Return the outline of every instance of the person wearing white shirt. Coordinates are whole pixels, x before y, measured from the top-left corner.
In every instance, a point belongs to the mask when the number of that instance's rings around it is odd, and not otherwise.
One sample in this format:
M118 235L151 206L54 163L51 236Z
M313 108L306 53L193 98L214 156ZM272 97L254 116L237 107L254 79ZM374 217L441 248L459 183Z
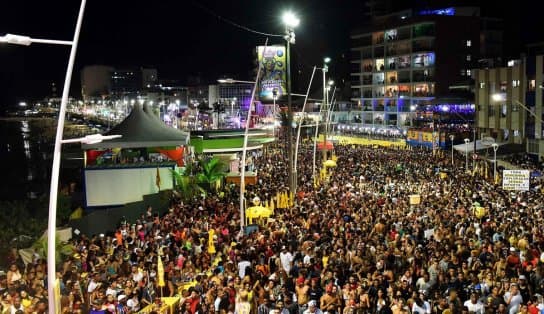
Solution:
M87 289L87 291L90 295L97 287L98 289L99 284L99 280L100 276L98 273L95 273L93 276L93 277L89 283Z
M240 279L243 279L245 276L247 267L251 267L251 264L245 256L238 264L238 270Z
M131 276L132 274L132 279L135 283L139 283L143 278L143 273L138 269L139 268L135 265L132 266L132 271Z
M519 292L517 285L518 284L512 284L509 291L504 294L504 300L508 307L507 307L509 314L514 314L518 313L520 306L520 305L523 301L523 299Z
M485 312L485 308L483 303L479 301L476 293L471 293L470 298L470 299L464 302L464 306L468 308L469 312L477 314L484 314Z
M280 256L281 265L284 271L288 274L289 274L292 267L292 265L294 258L292 254L287 250L285 246L283 246L281 251Z
M416 299L412 306L412 313L415 314L430 314L431 312L431 308L430 303L425 300L425 296L424 293L419 293L419 298Z

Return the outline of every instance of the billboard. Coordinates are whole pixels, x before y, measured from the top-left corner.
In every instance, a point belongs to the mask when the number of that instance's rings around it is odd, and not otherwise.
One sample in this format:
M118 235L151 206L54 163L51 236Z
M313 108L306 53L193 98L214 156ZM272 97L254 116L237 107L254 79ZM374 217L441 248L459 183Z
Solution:
M507 190L528 191L530 186L530 170L503 170L503 190Z
M268 98L272 99L273 95L273 90L277 90L277 98L287 93L286 84L286 65L285 46L258 46L257 49L258 60L259 64L262 64L260 80L260 92L259 94L261 98Z

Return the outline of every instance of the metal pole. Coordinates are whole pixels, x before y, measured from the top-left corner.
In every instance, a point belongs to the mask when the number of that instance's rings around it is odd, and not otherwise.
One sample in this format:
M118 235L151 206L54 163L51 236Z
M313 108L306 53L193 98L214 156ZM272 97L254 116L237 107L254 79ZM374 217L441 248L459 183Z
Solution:
M68 103L69 93L73 69L81 26L85 8L86 0L82 0L81 3L71 48L70 55L66 72L61 103L59 111L54 150L53 157L50 190L47 239L48 241L47 258L48 310L50 314L60 313L60 309L56 309L55 294L56 272L56 244L56 226L57 204L58 189L61 155L61 148L67 103Z
M323 152L323 161L324 163L327 159L327 132L326 127L327 127L326 123L328 110L327 105L328 98L327 94L326 73L328 69L328 67L325 63L322 70L323 84L323 106L325 115L324 118L323 132L324 134L323 144L324 144L322 152Z
M291 124L293 120L292 96L291 93L291 82L290 59L290 43L293 30L287 28L286 31L287 34L286 39L286 61L287 69L286 67L287 80L286 85L288 96L288 108L287 119L288 123L287 128L288 160L288 166L289 172L288 176L290 192L296 194L295 187L296 189L294 173L295 171L293 163L294 158L293 157L292 128Z
M453 169L454 161L454 148L453 144L454 136L452 135L450 135L451 145L451 164Z
M313 160L312 175L312 179L315 180L316 164L316 154L318 137L319 123L319 121L317 121L315 125L314 143L313 150Z
M301 118L298 124L296 142L295 146L294 161L294 166L295 184L295 188L296 188L298 181L297 179L298 175L297 171L298 157L298 151L300 139L301 127L302 123L302 119ZM307 101L310 90L311 85L313 80L316 68L315 66L314 66L309 84L303 105L302 110L302 114L304 114Z
M468 171L468 141L466 138L465 143L465 156L466 158L465 171Z
M274 139L276 136L276 120L277 116L276 105L277 94L278 92L277 88L273 88L272 92L273 98L273 133Z
M496 154L497 150L495 148L494 146L494 179L495 181L497 168L496 163L497 163Z
M329 130L331 118L331 114L333 110L335 98L333 97L335 97L336 85L333 90L333 91L330 102L329 103L327 114L326 125L326 131L328 135L329 131ZM328 95L328 92L327 93Z
M276 109L276 95L273 95L273 133L274 139L276 136L276 114L277 116Z
M496 179L497 167L497 156L498 144L494 143L493 142L492 148L493 146L494 154L494 173L493 171L494 177L493 176L493 181L494 183Z
M68 46L72 45L75 41L67 41L57 40L41 39L33 38L31 39L32 43L50 44L59 45L68 45Z
M476 126L474 126L473 133L473 142L474 140L473 147L473 151L472 166L473 172L475 168L476 146Z
M244 234L245 219L244 204L245 182L245 168L247 148L249 127L251 117L251 113L254 103L254 99L262 67L262 62L259 62L259 65L251 96L251 100L249 106L246 122L244 136L241 161L240 188L239 204L240 216L240 235ZM264 49L266 49L268 42L268 37L265 42L265 46Z

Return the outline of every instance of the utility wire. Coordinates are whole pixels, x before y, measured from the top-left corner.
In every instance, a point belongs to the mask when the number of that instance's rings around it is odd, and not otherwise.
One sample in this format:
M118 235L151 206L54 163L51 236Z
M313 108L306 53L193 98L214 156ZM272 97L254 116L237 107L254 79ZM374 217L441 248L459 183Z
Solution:
M224 22L240 29L256 34L265 36L276 37L282 37L285 35L281 34L273 34L261 32L250 28L232 21L221 16L217 14L210 9L193 0L190 2L195 6L199 8L209 14L215 17L220 21Z

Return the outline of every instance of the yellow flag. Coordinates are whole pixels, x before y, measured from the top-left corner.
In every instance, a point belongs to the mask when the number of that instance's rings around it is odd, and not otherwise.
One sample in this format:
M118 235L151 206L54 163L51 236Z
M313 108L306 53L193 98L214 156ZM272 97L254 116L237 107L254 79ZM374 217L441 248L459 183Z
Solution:
M59 279L55 279L54 288L54 297L56 310L55 312L57 313L61 313L61 300L60 285L60 281Z
M158 280L158 285L159 287L163 287L165 286L164 277L164 269L162 261L160 254L158 256L157 268Z
M289 203L290 207L293 207L294 205L294 194L295 193L291 192L290 193L289 197L290 195Z
M216 252L215 246L214 245L214 241L213 236L214 238L215 231L214 229L210 229L208 232L208 237L209 235L208 242L208 253L211 254L215 254ZM246 212L247 214L247 209Z

